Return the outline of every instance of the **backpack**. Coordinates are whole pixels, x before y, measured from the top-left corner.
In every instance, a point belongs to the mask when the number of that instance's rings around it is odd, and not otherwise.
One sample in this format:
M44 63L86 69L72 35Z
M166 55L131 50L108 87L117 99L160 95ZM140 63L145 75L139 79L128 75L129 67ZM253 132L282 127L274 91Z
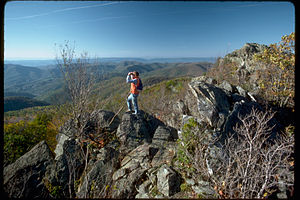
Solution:
M137 84L137 90L141 90L139 91L143 90L143 85L141 79L139 77L139 84Z

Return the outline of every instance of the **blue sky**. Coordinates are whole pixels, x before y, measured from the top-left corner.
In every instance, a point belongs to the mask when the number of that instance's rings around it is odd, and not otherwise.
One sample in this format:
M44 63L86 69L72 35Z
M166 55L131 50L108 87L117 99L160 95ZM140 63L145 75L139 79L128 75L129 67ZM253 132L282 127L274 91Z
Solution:
M240 48L247 42L252 42L269 45L280 41L282 36L295 31L295 9L292 3L286 2L243 2L179 1L148 1L142 2L136 1L15 1L6 3L4 17L4 59L54 59L57 51L55 44L63 44L66 39L75 43L77 52L87 51L93 57L138 57L147 58L170 57L218 57Z

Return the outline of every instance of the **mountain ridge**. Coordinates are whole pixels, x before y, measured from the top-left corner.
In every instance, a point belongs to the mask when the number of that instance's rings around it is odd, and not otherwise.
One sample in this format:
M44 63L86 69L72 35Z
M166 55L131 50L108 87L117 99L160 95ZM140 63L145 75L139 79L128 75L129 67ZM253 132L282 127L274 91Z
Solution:
M136 61L144 63L162 62L165 63L186 62L214 62L218 59L215 57L188 57L170 58L164 57L166 58L150 58L120 57L106 57L102 58L97 59L102 63L107 63L112 62L117 63L125 61ZM41 67L46 66L53 65L57 64L55 59L46 59L36 60L34 59L30 60L14 59L10 59L8 60L4 60L4 64L11 64L37 67Z

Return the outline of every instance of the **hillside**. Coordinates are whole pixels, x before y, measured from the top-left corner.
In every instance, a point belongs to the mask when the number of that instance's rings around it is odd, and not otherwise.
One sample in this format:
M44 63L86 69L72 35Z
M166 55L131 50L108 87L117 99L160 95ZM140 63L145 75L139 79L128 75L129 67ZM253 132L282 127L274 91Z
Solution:
M201 75L202 73L207 71L213 64L204 62L198 63L143 63L135 61L123 61L118 63L102 63L96 66L92 66L96 73L95 73L98 77L97 87L95 87L95 93L101 89L105 88L104 91L99 92L100 97L98 98L108 97L107 94L111 93L115 93L126 86L123 81L129 71L138 70L146 86L156 83L161 80L165 80L176 77ZM27 67L18 65L6 64L4 72L4 86L5 94L13 93L16 96L24 96L24 92L26 96L34 96L34 98L41 101L45 101L51 104L60 104L65 103L68 99L65 94L66 94L64 89L60 71L56 68L52 67L47 69L48 68Z
M45 70L44 70L34 67L30 67L19 65L8 64L4 65L4 82L5 88L7 88L18 85L23 84L25 84L36 80L48 78L51 75Z
M280 132L282 128L277 118L269 118L264 107L251 98L247 93L230 84L219 84L212 78L203 76L192 78L179 78L160 82L145 89L140 99L141 107L152 111L154 115L141 110L139 116L128 113L122 113L115 117L115 113L107 110L94 110L86 122L83 136L76 136L76 123L72 118L61 126L56 137L57 143L53 154L45 140L38 143L28 152L14 162L4 168L4 190L8 197L47 198L130 198L223 198L223 190L230 198L243 196L244 192L229 185L224 188L224 182L231 184L240 184L244 187L248 197L274 196L280 198L288 198L292 196L287 186L293 183L294 168L284 159L292 154L293 136L285 143ZM272 186L272 193L253 189L248 186L248 182L254 183L255 188L259 188L263 182L267 182L266 191ZM280 156L274 153L273 147L281 146L276 151ZM263 173L270 167L274 167L271 172ZM246 173L245 179L239 178ZM253 174L260 174L253 179ZM230 136L235 133L237 138ZM247 125L246 119L251 119ZM269 155L266 161L264 155ZM245 165L246 161L252 166ZM250 154L252 160L248 160ZM248 147L249 143L254 146ZM30 191L26 193L21 191Z
M40 101L27 97L16 97L11 96L13 97L5 97L4 100L4 112L11 111L19 110L30 107L41 106L45 106L49 105L48 103Z

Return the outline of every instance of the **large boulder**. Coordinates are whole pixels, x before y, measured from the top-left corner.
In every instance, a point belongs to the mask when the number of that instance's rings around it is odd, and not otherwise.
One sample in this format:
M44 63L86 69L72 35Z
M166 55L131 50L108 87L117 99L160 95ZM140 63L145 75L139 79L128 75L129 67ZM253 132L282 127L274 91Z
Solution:
M146 142L149 143L151 142L151 130L147 122L143 116L142 114L138 115L128 114L130 113L125 113L122 118L121 122L117 130L116 134L119 139L120 139L121 143L121 145L122 153L126 154L127 153L134 149L138 146Z
M92 111L89 121L86 126L87 128L87 130L93 131L98 128L104 128L111 132L117 129L120 122L120 120L118 116L115 116L115 113L110 111L100 110L95 110L93 113Z
M189 88L188 94L186 98L186 101L191 115L194 116L200 120L207 122L210 126L215 127L221 127L229 113L230 107L229 99L226 93L220 88L203 80L195 79L188 84Z
M54 163L53 156L46 142L42 141L34 147L28 152L22 156L15 162L11 164L4 168L3 172L3 176L4 182L3 184L5 192L9 198L44 198L49 197L49 193L46 187L43 182L43 178L46 172L48 167Z
M54 166L49 169L49 171L44 178L44 182L47 183L47 187L50 191L51 189L56 188L58 194L56 194L52 197L74 197L76 191L74 189L74 180L78 180L81 176L84 170L85 166L85 153L83 149L79 143L74 139L65 140L62 146L62 152L60 156L56 156Z

